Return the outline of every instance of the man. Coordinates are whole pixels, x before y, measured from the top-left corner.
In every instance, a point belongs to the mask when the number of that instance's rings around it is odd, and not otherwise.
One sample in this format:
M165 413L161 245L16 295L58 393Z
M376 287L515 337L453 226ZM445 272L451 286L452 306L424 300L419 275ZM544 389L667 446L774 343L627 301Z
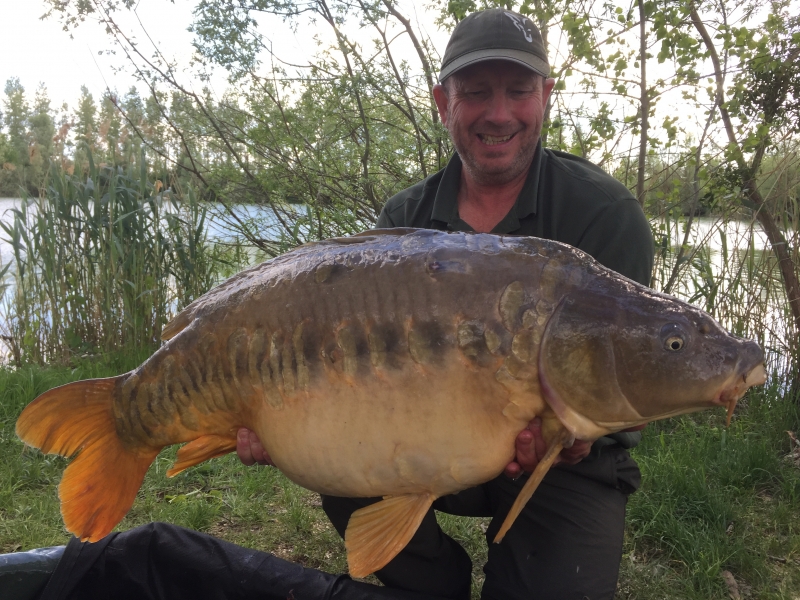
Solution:
M530 21L510 11L494 9L472 14L457 25L446 50L434 98L457 151L445 169L389 199L379 218L378 227L406 226L538 236L569 243L588 252L606 266L647 285L653 258L652 236L642 211L627 189L586 160L542 148L539 139L546 102L554 86L540 34ZM406 592L377 588L293 565L267 554L240 548L205 535L158 523L111 535L95 545L73 539L68 547L0 556L0 580L13 599L59 600L90 597L139 598L227 597L256 598L315 598L425 600L437 597L465 600L470 597L471 562L464 549L441 531L431 510L408 546L377 575L386 585ZM598 599L614 597L621 552L626 498L639 484L639 469L624 449L637 443L637 433L599 439L592 447L580 442L561 453L562 464L549 473L501 544L490 544L483 599ZM537 419L516 438L516 458L498 479L437 501L433 508L455 514L493 517L486 534L491 542L517 494L545 451ZM323 507L341 535L353 510L377 500L323 497ZM269 458L252 431L240 430L237 451L243 462L269 464Z
M377 227L412 227L536 236L561 241L582 249L607 266L645 285L649 284L653 255L652 233L640 207L628 190L588 161L541 147L540 136L545 109L554 85L540 33L530 20L508 10L493 9L471 14L455 28L444 55L434 99L457 152L443 170L390 198L379 217ZM638 487L641 474L625 449L638 443L639 433L624 433L599 440L592 446L579 442L562 452L560 468L552 469L501 544L490 543L527 477L546 451L536 419L516 439L517 456L500 477L481 486L438 500L433 508L454 514L493 517L485 537L490 542L483 599L588 599L613 598L619 570L627 495ZM455 599L470 598L471 562L464 549L439 529L432 510L406 549L377 574L387 586ZM379 499L350 499L323 496L323 508L342 536L351 513ZM237 451L244 464L271 464L254 433L241 429Z

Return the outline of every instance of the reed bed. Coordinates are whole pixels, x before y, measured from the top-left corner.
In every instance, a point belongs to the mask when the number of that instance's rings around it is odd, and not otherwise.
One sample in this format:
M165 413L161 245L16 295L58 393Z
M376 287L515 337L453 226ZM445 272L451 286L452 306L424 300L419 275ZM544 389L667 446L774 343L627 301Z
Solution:
M765 350L769 372L789 385L794 378L798 333L794 327L777 261L764 234L754 220L744 220L737 214L723 214L698 220L674 214L655 222L656 262L651 285L656 289L675 295L707 311L734 335L757 341ZM794 246L797 242L797 233L787 228L787 237Z
M88 177L76 177L53 168L50 173L45 192L38 198L26 196L14 211L12 222L2 225L6 237L13 247L13 283L5 298L5 329L3 333L15 363L64 363L79 355L129 348L157 347L162 328L178 310L215 285L226 252L208 242L205 223L207 211L189 187L185 192L175 185L165 189L161 181L150 181L144 158L135 169L98 167L90 159Z

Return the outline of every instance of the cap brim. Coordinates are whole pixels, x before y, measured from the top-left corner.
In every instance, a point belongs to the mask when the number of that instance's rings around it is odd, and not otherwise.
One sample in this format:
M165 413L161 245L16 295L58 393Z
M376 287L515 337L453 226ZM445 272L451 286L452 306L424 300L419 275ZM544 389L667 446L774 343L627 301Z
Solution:
M444 68L441 71L438 78L440 82L459 70L471 65L489 60L505 60L514 62L528 68L536 73L545 77L549 77L550 69L548 62L528 52L510 49L484 49L465 54L453 60Z

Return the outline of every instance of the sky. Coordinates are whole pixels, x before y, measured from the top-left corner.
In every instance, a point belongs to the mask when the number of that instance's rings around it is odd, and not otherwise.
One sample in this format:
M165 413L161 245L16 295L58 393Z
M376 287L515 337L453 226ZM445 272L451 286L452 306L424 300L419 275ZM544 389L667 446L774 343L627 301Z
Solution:
M3 17L0 52L0 95L9 77L18 77L30 102L40 82L45 83L53 108L67 102L72 109L77 103L83 84L97 99L107 87L123 94L135 83L132 75L114 68L126 65L126 59L118 54L109 56L104 53L114 47L98 23L87 21L69 32L64 32L56 16L41 20L47 8L43 0L0 0L0 13ZM192 20L192 10L198 0L139 0L135 15L120 10L117 17L122 26L144 44L149 43L136 17L146 26L146 32L164 54L187 67L192 55L192 33L187 30ZM278 18L269 18L262 15L259 19L260 29L280 51L281 56L297 61L316 47L310 41L314 31L307 26L296 34ZM447 40L447 34L430 25L429 30L442 53ZM224 74L220 74L211 81L216 94L222 94L226 85ZM423 14L415 17L431 23L434 19ZM328 27L318 27L318 31L326 36Z
M0 13L3 17L0 39L0 112L6 80L17 76L25 89L28 102L32 102L40 81L46 85L52 108L57 111L65 101L72 112L76 109L82 84L99 100L107 87L123 96L136 81L124 70L131 67L123 54L107 55L114 47L110 38L97 23L88 21L68 32L64 32L56 16L41 20L48 7L43 0L0 0ZM192 10L199 0L138 0L134 12L120 10L115 17L124 30L136 38L149 55L152 51L151 39L163 54L188 68L193 51L192 43L193 35L188 29L193 19ZM328 25L303 23L296 33L279 18L259 15L260 31L272 45L279 57L297 64L305 62L317 48L313 40L316 35L325 43L332 43L332 34ZM704 117L697 111L687 113L687 104L677 89L662 96L650 135L662 136L658 126L666 115L682 114L681 125L699 133ZM417 30L424 29L441 56L450 34L436 29L433 15L426 12L420 0L401 0L401 10L411 18ZM418 65L418 60L406 35L399 35L392 44L397 56L409 58L409 64ZM564 94L567 102L577 105L584 101L577 86L578 77L567 80L569 88ZM221 98L228 86L224 72L220 72L209 82L213 95ZM374 35L370 29L358 36L357 24L350 23L345 29L348 37L358 39L366 46ZM672 67L668 62L663 65L648 64L648 78L669 77ZM189 72L179 78L181 83L199 92L206 84ZM622 115L623 100L612 93L601 97L611 103L612 111ZM551 62L559 61L558 54L551 49ZM551 44L564 43L551 35ZM148 96L148 91L140 86L141 96ZM570 97L573 92L578 92L574 101Z
M108 40L96 23L85 23L72 32L64 32L56 17L40 19L47 9L42 0L0 0L0 13L3 17L3 33L0 37L0 85L4 86L9 77L18 77L30 100L41 82L45 82L53 107L67 101L72 107L80 95L81 85L86 85L97 98L107 86L123 91L127 90L134 81L129 75L116 73L112 66L112 58L119 64L118 57L101 56L97 53L111 48ZM191 35L187 30L191 16L189 3L179 0L175 3L146 1L138 10L148 22L148 30L155 39L161 40L171 54L180 56L182 47L189 48Z

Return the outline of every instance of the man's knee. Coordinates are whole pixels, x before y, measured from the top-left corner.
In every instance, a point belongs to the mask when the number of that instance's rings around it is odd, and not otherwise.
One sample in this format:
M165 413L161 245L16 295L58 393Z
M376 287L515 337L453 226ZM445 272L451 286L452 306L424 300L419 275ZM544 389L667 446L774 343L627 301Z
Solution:
M470 600L472 563L465 550L454 540L442 532L436 521L434 510L429 510L412 539L400 553L383 568L375 573L379 580L389 587L457 600ZM346 498L322 496L323 509L338 532L343 538L350 516L358 509L381 500L378 498Z
M621 559L627 494L638 485L638 468L625 452L611 449L600 453L595 462L587 461L576 466L551 469L500 545L491 543L524 481L513 482L501 476L491 483L491 492L497 512L487 532L489 555L485 568L486 578L482 598L512 600L534 598L545 600L613 599Z

